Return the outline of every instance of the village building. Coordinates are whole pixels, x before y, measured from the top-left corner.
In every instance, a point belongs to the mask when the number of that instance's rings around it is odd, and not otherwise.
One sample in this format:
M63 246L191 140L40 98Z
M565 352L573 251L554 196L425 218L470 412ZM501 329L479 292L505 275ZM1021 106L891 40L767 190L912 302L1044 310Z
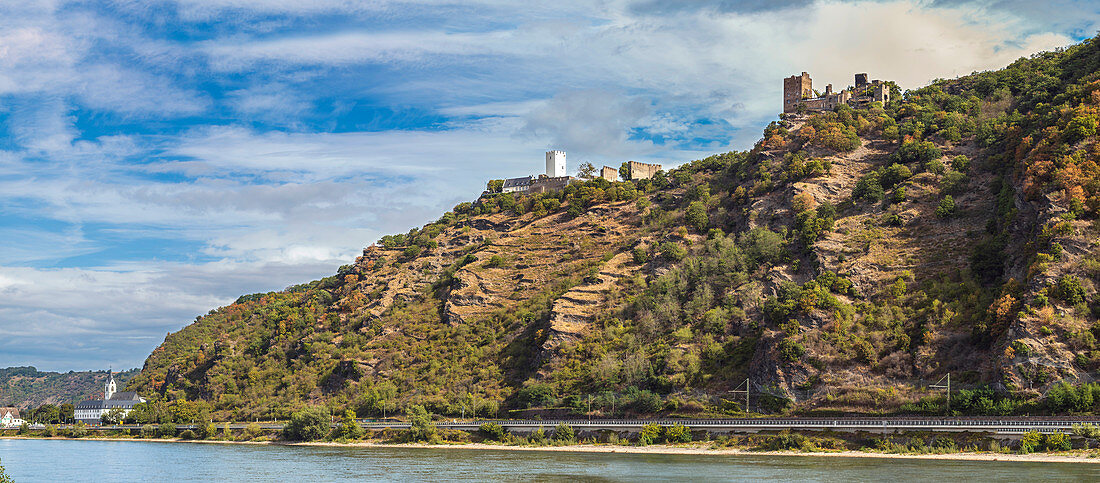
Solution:
M835 110L839 105L846 104L853 107L865 107L873 102L879 102L885 105L890 99L890 89L887 83L877 79L869 82L866 73L854 74L855 86L835 93L832 84L826 85L825 91L819 95L812 87L812 80L807 72L802 72L801 75L793 76L783 79L783 113L795 113L802 109L809 111L822 111Z
M21 426L24 422L20 417L18 408L12 407L0 407L0 428L13 428Z
M122 410L122 417L126 416L133 408L137 404L145 402L136 392L117 392L116 384L111 372L105 385L103 399L82 401L74 406L74 419L89 424L100 424L103 415L116 408Z

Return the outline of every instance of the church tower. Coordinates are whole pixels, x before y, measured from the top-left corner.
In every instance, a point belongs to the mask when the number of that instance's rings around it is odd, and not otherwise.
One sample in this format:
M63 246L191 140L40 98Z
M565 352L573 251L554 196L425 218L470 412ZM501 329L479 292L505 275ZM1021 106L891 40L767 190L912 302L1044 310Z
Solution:
M104 400L108 400L117 392L115 380L113 378L113 371L109 370L109 377L107 382L105 385L104 396Z

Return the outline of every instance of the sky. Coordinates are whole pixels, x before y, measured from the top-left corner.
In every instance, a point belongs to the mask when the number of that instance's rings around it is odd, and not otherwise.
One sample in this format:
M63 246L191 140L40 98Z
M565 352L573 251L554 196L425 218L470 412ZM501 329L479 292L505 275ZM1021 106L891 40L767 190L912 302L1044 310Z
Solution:
M432 221L459 202L476 199L488 179L537 174L547 149L566 150L571 173L582 161L617 166L627 159L673 165L715 153L749 148L781 108L781 78L808 71L818 86L851 84L856 71L912 89L933 80L1001 67L1022 56L1078 42L1100 29L1100 5L1093 1L980 1L620 0L529 2L495 0L100 0L0 0L0 366L33 365L44 371L138 367L165 336L242 294L275 290L330 275L380 237Z

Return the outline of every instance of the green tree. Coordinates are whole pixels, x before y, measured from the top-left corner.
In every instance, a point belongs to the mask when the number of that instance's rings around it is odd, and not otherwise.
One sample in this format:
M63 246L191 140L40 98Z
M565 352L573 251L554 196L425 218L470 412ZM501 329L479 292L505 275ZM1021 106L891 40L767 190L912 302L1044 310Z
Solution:
M199 426L199 435L201 438L208 439L216 437L218 429L216 424L212 422L208 422L205 424Z
M576 440L576 431L570 426L564 423L560 423L555 427L553 435L553 440L564 442L572 442Z
M161 438L171 438L176 436L177 432L177 428L175 424L170 422L162 423L157 427L157 435Z
M60 423L66 423L74 421L74 408L72 404L66 403L59 406L60 418Z
M506 433L505 429L499 424L492 422L487 422L479 426L479 431L483 437L496 441L503 441Z
M285 424L282 432L284 439L303 441L314 441L322 438L329 433L331 415L328 409L320 406L310 406L292 414L291 419Z
M658 423L651 423L643 426L638 437L638 444L641 446L646 446L658 442L663 428Z
M60 409L58 406L51 404L44 404L34 411L31 420L38 423L47 424L56 424L61 422L61 416Z
M705 205L700 201L694 201L689 206L685 213L685 222L700 232L704 232L709 224L709 218L707 214Z
M496 179L488 181L486 190L492 193L501 193L503 188L504 180L502 179Z
M113 425L122 422L125 412L122 408L116 407L109 410L101 415L101 422L104 424Z
M592 163L585 161L579 165L578 170L578 178L588 180L593 179L596 175L596 169Z
M436 429L433 423L432 425L430 413L421 405L410 405L406 410L406 414L410 421L409 437L411 441L431 441L436 435Z
M88 432L87 424L82 421L79 421L72 427L69 433L71 437L76 438L80 438L86 436Z
M622 180L626 181L631 179L630 175L630 171L629 162L623 162L618 170L620 177Z
M355 412L349 409L344 411L344 413L340 423L340 437L351 440L356 440L362 438L363 434L363 429L357 421Z

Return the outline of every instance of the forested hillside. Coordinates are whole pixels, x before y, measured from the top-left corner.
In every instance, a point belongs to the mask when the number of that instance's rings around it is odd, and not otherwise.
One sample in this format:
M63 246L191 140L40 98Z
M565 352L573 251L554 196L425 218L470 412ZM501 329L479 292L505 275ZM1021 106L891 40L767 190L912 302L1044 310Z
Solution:
M950 373L958 395L951 409L972 414L1092 411L1100 401L1100 387L1089 384L1100 367L1098 304L1100 209L1100 44L1094 39L1062 51L1041 53L1000 70L947 80L906 92L884 106L785 116L767 127L753 150L713 155L647 179L610 183L599 178L557 192L527 196L497 194L457 206L430 225L383 239L331 277L275 292L245 296L167 337L129 386L160 404L188 400L200 410L238 419L285 415L309 403L378 416L418 402L436 413L493 415L530 408L583 414L732 413L740 410L729 391L749 379L754 412L943 413L943 396L926 386Z
M29 367L12 367L0 369L0 406L12 406L22 408L36 408L44 404L56 405L79 402L84 399L102 397L104 385L107 379L107 371L71 371L67 373L44 372ZM128 380L138 373L137 369L115 373L115 379L119 387L126 384Z

